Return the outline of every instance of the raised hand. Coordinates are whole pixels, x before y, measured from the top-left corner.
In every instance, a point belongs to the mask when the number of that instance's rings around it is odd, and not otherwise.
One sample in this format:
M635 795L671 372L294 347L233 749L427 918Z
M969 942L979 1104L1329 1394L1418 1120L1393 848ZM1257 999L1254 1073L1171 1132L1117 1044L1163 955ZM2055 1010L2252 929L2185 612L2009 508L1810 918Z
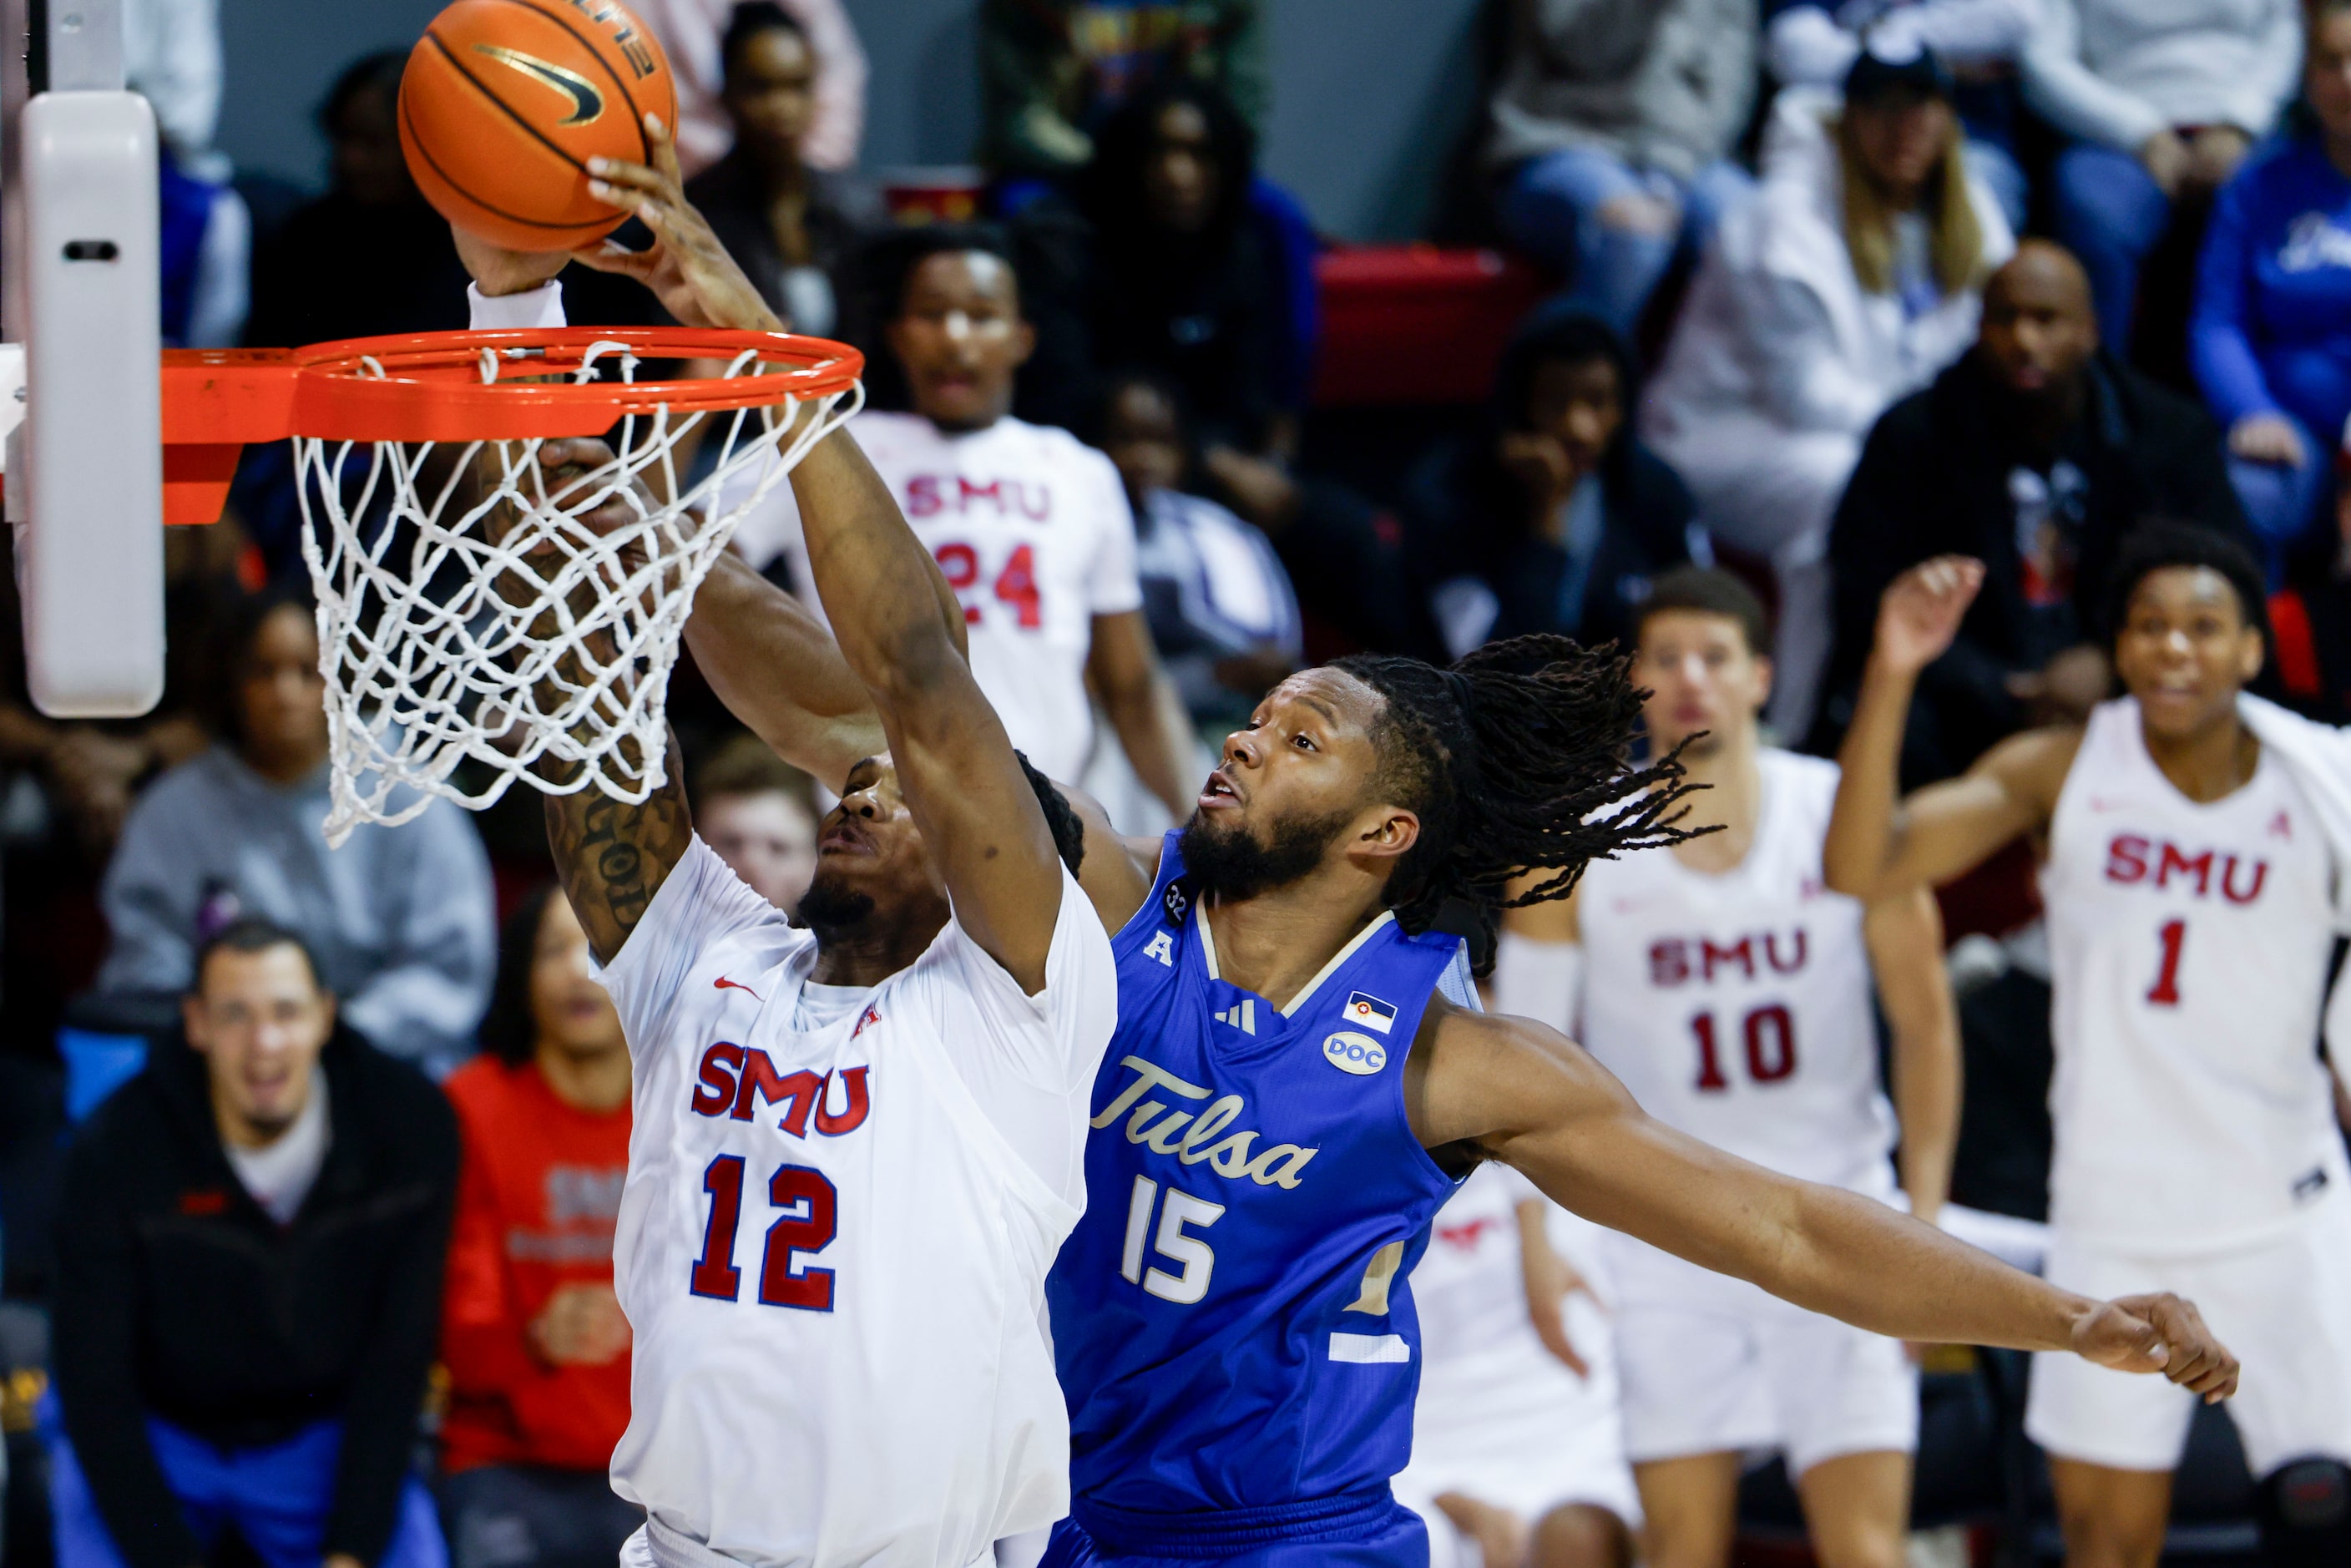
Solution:
M2082 1318L2074 1330L2074 1350L2087 1360L2117 1370L2141 1374L2155 1373L2203 1396L2207 1403L2217 1403L2236 1392L2240 1364L2212 1334L2192 1303L2168 1292L2127 1297L2101 1304Z
M1968 557L1942 556L1925 561L1897 578L1882 597L1876 639L1876 657L1894 673L1913 676L1949 648L1966 612L1982 584L1985 570L1981 562Z
M653 290L671 315L683 325L780 331L786 329L686 196L672 135L658 117L648 113L643 121L653 162L649 166L601 158L590 161L591 195L635 215L653 232L654 244L643 251L631 251L610 240L574 253L574 258L593 269L632 277Z
M538 287L558 275L572 257L566 252L529 253L507 250L453 224L451 232L459 256L484 296L494 297L522 292Z

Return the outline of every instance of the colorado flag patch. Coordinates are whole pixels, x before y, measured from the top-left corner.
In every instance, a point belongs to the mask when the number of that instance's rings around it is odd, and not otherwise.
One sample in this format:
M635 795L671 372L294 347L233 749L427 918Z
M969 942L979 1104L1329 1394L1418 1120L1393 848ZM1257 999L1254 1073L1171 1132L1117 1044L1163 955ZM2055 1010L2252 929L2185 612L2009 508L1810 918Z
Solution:
M1396 1009L1390 1004L1360 991L1352 992L1343 1010L1348 1022L1383 1034L1390 1033Z

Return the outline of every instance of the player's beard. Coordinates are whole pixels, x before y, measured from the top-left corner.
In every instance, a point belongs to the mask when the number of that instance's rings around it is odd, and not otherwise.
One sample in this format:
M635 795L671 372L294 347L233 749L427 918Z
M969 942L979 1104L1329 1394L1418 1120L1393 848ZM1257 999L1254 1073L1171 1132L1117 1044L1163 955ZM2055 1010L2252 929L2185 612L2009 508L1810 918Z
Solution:
M1322 817L1292 814L1277 820L1263 842L1243 826L1213 826L1196 810L1184 831L1178 846L1186 874L1202 894L1213 894L1224 900L1244 900L1299 882L1320 865L1331 844L1350 820L1351 813L1336 812Z
M820 947L837 944L859 935L872 916L877 904L870 894L842 886L825 875L821 866L800 900L797 912L799 922L815 935Z

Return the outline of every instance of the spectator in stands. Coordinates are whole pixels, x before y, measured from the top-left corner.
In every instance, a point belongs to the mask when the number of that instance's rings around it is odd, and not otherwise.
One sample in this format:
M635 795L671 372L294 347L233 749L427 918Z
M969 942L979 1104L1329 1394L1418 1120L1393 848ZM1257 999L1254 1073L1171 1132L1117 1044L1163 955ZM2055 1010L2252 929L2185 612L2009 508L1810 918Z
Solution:
M1782 85L1826 90L1839 87L1861 52L1865 37L1897 51L1923 45L1952 67L1957 82L1954 103L1966 131L1969 168L1997 198L2012 229L2021 230L2026 221L2030 192L2026 175L2017 161L2014 141L2019 103L2017 68L2040 16L2038 0L1766 0L1765 56L1771 73Z
M2230 179L2252 142L2266 134L2293 90L2302 39L2297 0L2043 0L2043 22L2024 57L2023 82L2028 102L2060 131L2078 140L2057 159L2053 172L2056 233L2088 269L2103 338L2119 352L2128 349L2141 264L2168 228L2176 200L2205 198Z
M331 146L331 183L328 193L297 211L255 256L253 298L245 340L256 346L287 347L358 336L464 328L467 276L451 243L447 225L424 201L410 178L399 141L396 106L406 51L387 51L360 58L339 76L318 116Z
M1656 573L1688 560L1695 507L1677 475L1636 439L1628 419L1638 397L1635 372L1625 341L1604 321L1584 314L1547 311L1518 333L1499 361L1489 417L1481 430L1431 451L1408 483L1405 548L1412 575L1433 591L1433 610L1449 652L1458 657L1486 641L1539 632L1561 632L1591 643L1631 637L1634 616Z
M1830 594L1824 555L1830 519L1870 426L1891 402L1925 383L1963 351L1975 336L1981 282L2013 249L2012 236L1992 197L1968 174L1948 71L1929 51L1894 58L1872 47L1852 68L1841 110L1793 91L1782 95L1767 138L1764 183L1757 197L1728 218L1699 268L1678 329L1644 406L1643 434L1689 486L1715 541L1771 559L1780 594L1771 723L1785 737L1807 727L1829 642Z
M1988 282L1977 346L1926 389L1895 404L1875 426L1837 514L1829 553L1835 582L1837 639L1823 743L1839 739L1874 635L1881 593L1906 570L1936 555L1967 555L1986 563L1986 580L1951 648L1922 674L1906 737L1906 773L1919 785L1959 773L1994 742L2030 724L2080 718L2109 691L2104 614L2109 567L2125 536L2149 517L2190 521L2241 537L2244 526L2226 474L2219 429L2196 402L2159 385L2101 348L2087 279L2075 259L2051 241L2031 240Z
M632 0L632 7L663 43L678 89L678 122L675 141L682 169L690 177L720 160L734 143L736 130L726 104L726 37L737 24L738 0ZM838 172L856 165L863 128L868 61L841 0L775 0L800 31L814 57L807 129L798 146L801 160L812 169Z
M1157 370L1181 389L1211 465L1221 451L1287 455L1294 449L1303 385L1281 368L1289 310L1280 257L1270 252L1249 209L1255 137L1228 99L1211 86L1176 79L1147 88L1124 102L1100 129L1097 156L1081 179L1079 202L1093 230L1093 268L1085 308L1096 364Z
M328 732L314 614L304 600L281 591L246 604L220 659L222 733L226 738L160 778L132 808L101 890L113 942L96 984L103 994L175 993L190 984L194 955L211 934L239 915L261 915L304 933L344 1020L381 1048L438 1074L467 1054L489 990L495 937L487 857L463 810L442 800L400 828L363 824L340 850L329 852L319 831L328 810Z
M630 1416L630 1331L614 1292L612 1252L631 1131L631 1061L613 1002L595 978L586 936L567 902L550 883L519 904L502 932L496 988L481 1034L484 1053L448 1079L463 1150L444 1302L441 1355L449 1374L449 1405L443 1421L443 1507L454 1568L543 1568L611 1562L643 1514L611 1493L606 1469Z
M1102 123L1130 96L1149 86L1180 80L1215 86L1253 128L1261 129L1270 94L1264 51L1264 8L1259 0L1148 0L1106 6L1080 0L982 0L978 18L981 79L984 103L983 155L999 173L1058 178L1073 174L1092 161Z
M187 1045L162 1049L83 1125L68 1152L59 1208L53 1362L62 1421L50 1412L51 1497L58 1568L185 1568L204 1562L230 1530L265 1563L336 1568L439 1568L446 1561L429 1496L411 1468L434 1343L458 1155L448 1104L423 1077L338 1027L337 1002L293 931L249 918L231 924L202 948L183 1009Z
M1144 612L1159 657L1202 735L1220 736L1246 718L1264 692L1298 668L1303 660L1302 628L1289 577L1264 535L1220 505L1182 488L1193 469L1193 450L1185 423L1182 395L1173 383L1152 371L1132 371L1112 377L1102 392L1094 440L1119 470L1135 520Z
M862 242L885 225L888 217L877 193L854 175L812 167L802 155L815 110L816 56L808 35L775 0L747 0L736 6L721 44L724 84L721 99L736 134L731 152L687 183L686 193L770 307L798 332L828 337L837 331L840 271Z
M1489 160L1498 169L1497 216L1510 239L1568 278L1568 299L1629 335L1678 248L1702 246L1725 210L1750 192L1751 182L1730 158L1749 119L1755 84L1758 19L1755 0L1535 0L1513 6L1508 55L1490 107Z
M2210 405L2228 427L2231 474L2275 583L2282 577L2285 553L2322 523L2335 457L2351 407L2351 2L2319 0L2310 7L2304 72L2307 120L2290 137L2243 167L2216 200L2203 253L2189 342L2195 371Z
M819 817L810 779L786 763L758 737L740 734L723 745L697 776L693 797L696 831L747 885L789 915L795 913L814 873Z

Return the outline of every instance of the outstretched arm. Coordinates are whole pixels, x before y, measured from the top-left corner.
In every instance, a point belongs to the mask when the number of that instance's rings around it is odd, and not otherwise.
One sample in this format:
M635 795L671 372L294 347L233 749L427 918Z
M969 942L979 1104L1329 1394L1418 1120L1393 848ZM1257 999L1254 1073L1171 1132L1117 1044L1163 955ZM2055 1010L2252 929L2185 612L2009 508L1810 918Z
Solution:
M1824 877L1830 888L1873 904L1903 892L1948 882L1971 869L2014 839L2046 826L2078 741L2078 732L2064 728L2026 732L1994 747L1961 778L1926 788L1897 806L1899 760L1907 714L1919 673L1949 647L1983 579L1981 562L1943 556L1903 573L1886 591L1854 718L1839 755L1841 778L1824 848Z
M849 435L838 430L817 444L789 476L801 516L810 568L841 653L874 699L904 799L944 878L962 929L1032 994L1043 987L1047 955L1060 912L1063 872L1041 809L997 715L980 690L935 597L936 566L907 526L888 489Z
M1425 1145L1466 1144L1517 1167L1562 1205L1710 1270L1747 1280L1792 1302L1886 1335L1916 1341L2074 1351L2105 1366L2165 1375L2213 1400L2234 1391L2238 1366L2189 1303L2163 1294L2102 1303L2052 1287L1870 1198L1773 1173L1698 1142L1648 1117L1613 1077L1564 1037L1541 1024L1436 1005L1407 1062L1407 1105Z

